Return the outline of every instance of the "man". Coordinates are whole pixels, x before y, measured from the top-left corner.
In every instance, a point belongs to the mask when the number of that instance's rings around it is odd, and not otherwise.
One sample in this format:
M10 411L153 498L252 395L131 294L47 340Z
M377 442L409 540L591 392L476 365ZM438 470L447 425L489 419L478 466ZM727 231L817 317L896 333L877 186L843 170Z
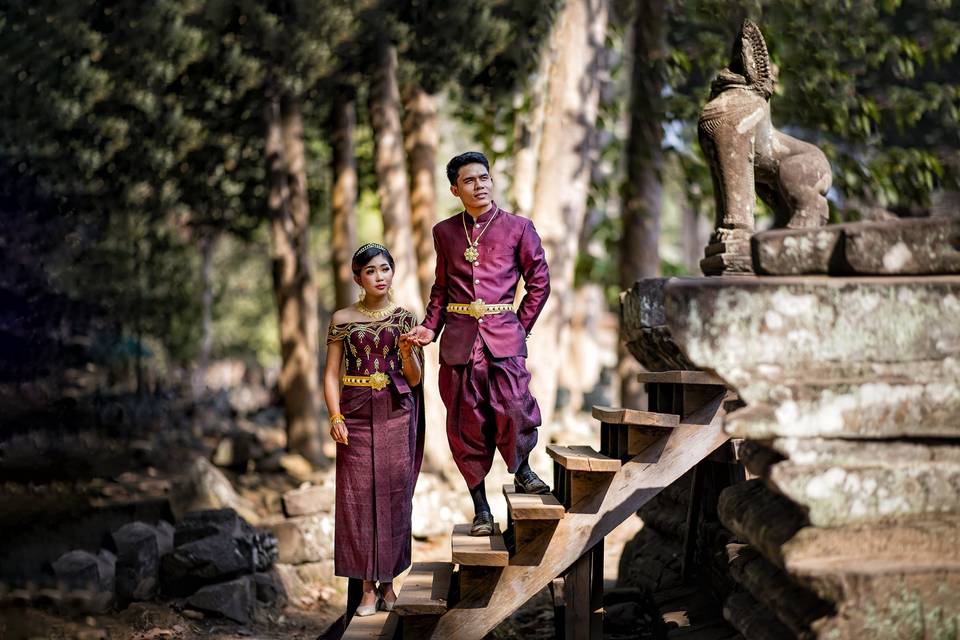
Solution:
M485 493L484 479L491 467L495 450L499 450L519 492L546 494L550 489L530 468L527 458L537 442L537 429L541 421L539 407L529 391L530 374L525 367L526 341L550 293L549 274L540 238L530 220L500 209L492 199L493 182L486 157L475 151L455 156L446 167L451 193L460 199L465 210L437 224L432 231L437 255L436 274L423 323L404 335L422 346L434 340L441 329L439 387L447 412L447 433L453 457L469 488L476 509L470 535L492 535L493 519ZM519 277L523 276L526 292L515 314L512 308Z

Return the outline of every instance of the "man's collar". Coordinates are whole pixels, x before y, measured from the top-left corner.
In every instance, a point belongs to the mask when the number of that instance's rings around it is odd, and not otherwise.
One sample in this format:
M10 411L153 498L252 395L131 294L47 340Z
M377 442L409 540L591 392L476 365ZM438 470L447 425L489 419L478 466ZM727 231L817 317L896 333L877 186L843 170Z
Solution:
M491 219L494 214L498 209L497 203L491 200L491 207L489 208L476 219L476 224L484 224ZM468 225L472 224L475 221L473 217L464 211L463 214L465 217Z

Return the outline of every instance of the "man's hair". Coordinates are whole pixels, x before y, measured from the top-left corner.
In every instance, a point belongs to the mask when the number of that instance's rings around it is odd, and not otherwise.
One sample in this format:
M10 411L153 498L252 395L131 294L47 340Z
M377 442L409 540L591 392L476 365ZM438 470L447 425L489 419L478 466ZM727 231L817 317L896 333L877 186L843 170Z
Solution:
M489 171L490 167L489 162L484 154L474 151L470 151L456 156L449 161L446 167L446 173L451 186L455 186L460 168L467 165L477 163L481 164Z

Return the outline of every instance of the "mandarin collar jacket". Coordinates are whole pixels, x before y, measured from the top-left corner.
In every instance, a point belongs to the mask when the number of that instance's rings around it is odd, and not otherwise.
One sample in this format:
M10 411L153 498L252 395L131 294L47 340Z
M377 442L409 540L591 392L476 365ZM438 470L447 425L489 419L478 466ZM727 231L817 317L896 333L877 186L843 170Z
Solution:
M531 220L500 209L494 204L475 221L463 211L436 224L432 231L437 256L435 280L427 306L423 326L440 334L440 360L447 365L467 364L478 332L490 354L498 358L527 355L525 342L546 302L550 291L549 271L540 238ZM520 277L524 280L525 294L515 313L510 312L488 315L479 320L469 315L450 313L446 309L448 303L468 303L481 298L485 304L513 304ZM472 263L466 260L463 253L467 247L467 233L478 242L479 259Z

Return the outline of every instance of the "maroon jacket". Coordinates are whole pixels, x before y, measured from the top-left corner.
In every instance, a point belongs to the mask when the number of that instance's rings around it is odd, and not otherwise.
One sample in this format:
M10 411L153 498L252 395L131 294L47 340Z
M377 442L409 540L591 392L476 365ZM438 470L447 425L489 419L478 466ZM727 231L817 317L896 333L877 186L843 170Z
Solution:
M498 206L494 202L490 209L481 215L475 224L472 217L462 212L443 220L433 227L433 236L437 254L436 275L422 326L439 333L444 328L440 341L440 359L447 365L467 364L478 331L486 346L494 357L527 356L525 342L550 293L549 272L540 238L531 220L503 210L493 219ZM486 316L480 321L468 315L448 313L445 306L449 303L469 303L478 298L489 304L513 304L520 276L524 278L525 294L516 313L507 312ZM476 264L468 262L462 254L468 245L463 227L464 218L472 239L476 238L491 218L492 222L478 242L479 258Z

